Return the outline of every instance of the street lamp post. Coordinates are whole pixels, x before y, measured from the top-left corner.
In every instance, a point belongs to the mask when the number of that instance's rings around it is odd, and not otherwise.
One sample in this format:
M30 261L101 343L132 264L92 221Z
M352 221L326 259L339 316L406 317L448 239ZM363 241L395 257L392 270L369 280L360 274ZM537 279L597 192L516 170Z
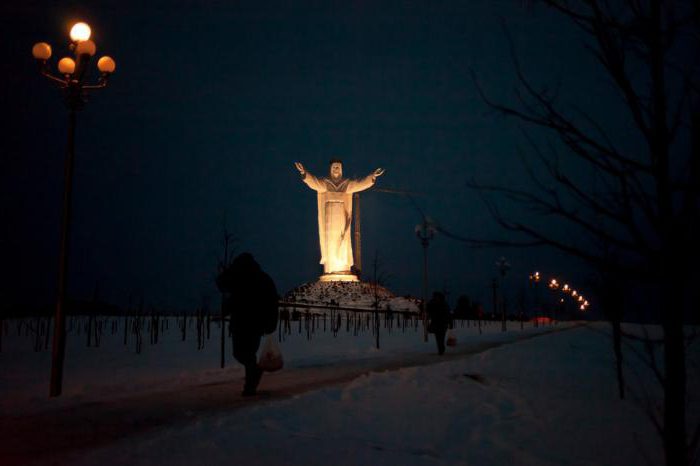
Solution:
M530 282L534 284L534 306L535 310L534 314L534 326L537 327L538 325L538 315L539 303L538 288L538 284L541 279L540 273L536 271L532 274L529 277Z
M85 103L88 90L106 88L108 78L114 71L117 65L110 56L104 56L99 59L97 65L100 72L100 77L96 84L86 85L87 66L96 51L96 44L90 39L91 31L87 24L80 22L72 26L70 33L71 42L69 48L76 58L62 57L58 63L59 77L49 71L47 63L52 54L51 46L45 42L36 43L33 47L32 54L39 63L41 74L57 85L63 91L69 115L64 177L63 209L61 227L57 299L55 317L50 386L50 397L60 396L62 390L63 367L65 352L65 311L71 215L72 183L74 160L76 115Z
M427 322L427 313L426 304L428 281L428 270L427 253L429 242L434 236L436 230L430 219L424 218L423 222L415 226L415 233L423 248L423 275L422 304L421 309L424 333L424 341L428 341Z
M565 283L562 286L556 278L552 278L549 282L548 286L550 290L555 291L563 290L569 286ZM549 326L554 322L554 318L556 314L556 307L560 304L556 303L554 306L550 307L549 314Z
M503 284L505 275L511 267L504 257L501 257L497 260L496 265L499 271L500 276L501 298L501 307L502 327L502 331L505 332L506 330L505 301L504 290Z

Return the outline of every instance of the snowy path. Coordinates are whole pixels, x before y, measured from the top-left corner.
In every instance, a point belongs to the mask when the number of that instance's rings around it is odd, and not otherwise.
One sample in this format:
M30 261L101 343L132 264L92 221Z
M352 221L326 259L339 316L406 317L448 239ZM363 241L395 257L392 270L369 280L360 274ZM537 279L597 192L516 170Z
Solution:
M234 379L180 388L175 391L139 394L115 400L91 402L31 414L3 416L0 420L0 436L3 440L0 449L0 458L4 465L35 463L40 464L72 456L84 449L91 449L169 426L191 423L211 415L224 413L248 406L291 397L325 387L347 383L369 372L391 371L411 367L424 366L462 358L496 347L558 331L574 328L570 326L560 326L532 333L508 332L507 340L463 343L443 356L413 351L398 356L394 354L374 358L345 361L339 365L319 364L286 369L278 373L264 375L260 388L263 394L252 399L240 397L241 379ZM434 349L431 335L430 352Z

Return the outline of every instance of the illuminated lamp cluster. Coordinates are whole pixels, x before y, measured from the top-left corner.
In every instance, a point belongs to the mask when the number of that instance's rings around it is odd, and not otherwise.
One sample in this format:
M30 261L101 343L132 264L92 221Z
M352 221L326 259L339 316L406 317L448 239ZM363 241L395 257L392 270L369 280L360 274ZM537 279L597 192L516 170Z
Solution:
M82 89L92 89L106 86L107 77L115 72L116 66L115 60L108 56L102 56L97 63L97 67L102 75L96 85L88 86L83 85L87 64L96 53L96 45L91 39L91 29L85 22L78 22L71 27L70 34L71 43L68 48L74 53L74 58L66 56L60 59L57 64L58 71L63 78L52 75L48 70L47 63L52 55L52 47L47 42L40 42L35 44L32 49L33 56L41 65L41 73L48 78L60 84L62 88L76 87Z

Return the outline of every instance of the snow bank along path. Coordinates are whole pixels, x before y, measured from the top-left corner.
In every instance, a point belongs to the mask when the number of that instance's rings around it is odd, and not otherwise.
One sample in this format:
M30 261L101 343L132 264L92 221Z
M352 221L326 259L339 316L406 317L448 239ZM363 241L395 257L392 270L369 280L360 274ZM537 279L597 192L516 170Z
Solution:
M14 413L0 418L0 436L3 440L0 449L1 464L25 464L29 461L43 462L73 455L84 449L91 449L169 426L190 423L205 416L223 413L260 403L287 398L324 387L347 383L367 373L393 370L428 365L457 359L505 344L576 326L562 323L557 326L530 328L523 332L517 329L504 333L493 331L473 339L462 336L457 347L448 349L448 354L436 356L432 335L429 341L404 352L392 351L375 353L371 358L345 359L339 364L332 360L321 358L311 358L295 367L288 368L274 374L266 374L261 385L261 395L252 399L240 397L241 377L232 378L193 385L181 384L168 391L149 391L132 393L125 397L98 398L54 408L48 402L40 412ZM418 333L411 333L413 339L421 338Z

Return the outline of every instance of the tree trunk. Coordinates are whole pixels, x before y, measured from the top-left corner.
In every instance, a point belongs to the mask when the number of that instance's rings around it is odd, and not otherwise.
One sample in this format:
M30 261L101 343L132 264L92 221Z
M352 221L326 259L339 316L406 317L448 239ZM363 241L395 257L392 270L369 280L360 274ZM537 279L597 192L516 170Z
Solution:
M666 466L687 466L689 462L687 440L685 407L686 403L686 369L685 344L683 326L683 298L679 291L685 288L674 282L674 277L667 274L664 278L664 297L669 306L663 310L664 349L665 380L664 385L664 417L663 436L666 462Z
M625 390L623 370L623 357L621 345L621 322L617 319L612 319L611 322L613 334L613 344L616 361L616 371L618 384L619 396L621 400L625 398Z

